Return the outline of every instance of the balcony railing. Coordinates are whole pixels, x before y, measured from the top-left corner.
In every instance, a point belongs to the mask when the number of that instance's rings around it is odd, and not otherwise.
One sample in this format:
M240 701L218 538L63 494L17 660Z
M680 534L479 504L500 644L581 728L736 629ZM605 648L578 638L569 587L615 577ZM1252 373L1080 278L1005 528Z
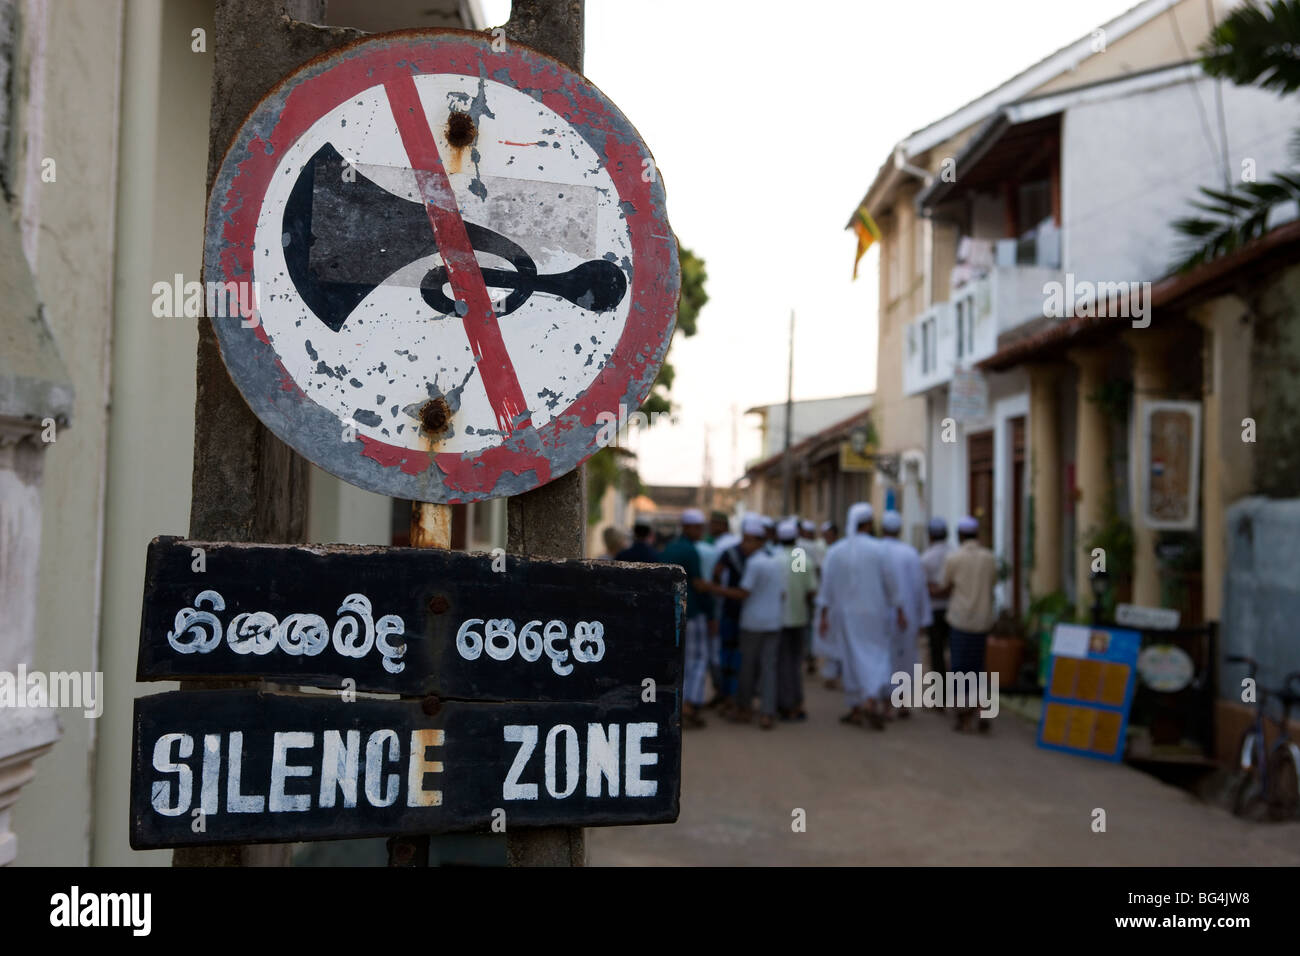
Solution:
M1048 282L1063 282L1064 276L1060 269L1031 265L993 266L986 274L951 291L949 302L936 304L909 323L905 336L903 385L905 394L915 395L949 382L954 368L967 367L988 357L997 350L999 336L1043 314L1045 298L1044 287Z
M937 303L908 324L904 341L904 357L903 383L905 395L915 395L948 381L952 373L952 342L953 334L952 307L950 303Z

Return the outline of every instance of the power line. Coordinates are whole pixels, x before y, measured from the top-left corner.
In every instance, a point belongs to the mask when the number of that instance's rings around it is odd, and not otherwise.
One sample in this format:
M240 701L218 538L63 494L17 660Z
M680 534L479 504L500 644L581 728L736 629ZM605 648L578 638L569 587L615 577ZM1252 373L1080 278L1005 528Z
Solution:
M1217 115L1219 125L1222 148L1224 171L1224 185L1225 191L1230 191L1232 187L1232 182L1228 171L1230 167L1230 159L1222 90L1222 77L1218 75L1215 79L1215 91ZM1214 16L1212 0L1206 0L1207 18L1213 29L1214 23Z
M1226 163L1217 158L1219 153L1213 138L1208 118L1205 113L1203 104L1194 84L1189 84L1189 89L1193 97L1201 124L1203 134L1210 150L1211 155L1216 157L1216 162L1223 162L1222 171L1225 183L1228 183L1228 172ZM1171 0L1170 4L1166 9L1172 26L1175 39L1185 62L1192 58L1185 44L1174 10L1180 0Z

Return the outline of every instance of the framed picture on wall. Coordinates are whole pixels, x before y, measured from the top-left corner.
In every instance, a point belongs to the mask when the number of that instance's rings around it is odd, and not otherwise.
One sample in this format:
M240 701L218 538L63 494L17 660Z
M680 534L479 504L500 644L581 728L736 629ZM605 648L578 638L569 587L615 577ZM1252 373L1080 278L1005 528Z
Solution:
M1193 401L1157 401L1144 401L1140 406L1140 429L1141 453L1142 521L1147 527L1165 530L1194 530L1198 525L1199 478L1201 425L1201 403Z

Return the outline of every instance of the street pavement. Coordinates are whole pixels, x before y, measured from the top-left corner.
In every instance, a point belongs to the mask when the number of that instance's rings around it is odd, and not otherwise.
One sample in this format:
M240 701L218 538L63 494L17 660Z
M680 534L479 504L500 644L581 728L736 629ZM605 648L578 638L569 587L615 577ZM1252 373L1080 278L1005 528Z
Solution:
M813 681L807 685L809 720L765 731L709 717L707 728L684 733L681 814L675 825L588 829L590 865L1300 865L1300 823L1248 823L1131 767L1039 749L1031 722L1004 710L989 734L955 734L948 718L924 709L880 732L841 724L842 697ZM1095 807L1106 810L1106 832L1092 831ZM795 809L806 811L806 832L792 831Z

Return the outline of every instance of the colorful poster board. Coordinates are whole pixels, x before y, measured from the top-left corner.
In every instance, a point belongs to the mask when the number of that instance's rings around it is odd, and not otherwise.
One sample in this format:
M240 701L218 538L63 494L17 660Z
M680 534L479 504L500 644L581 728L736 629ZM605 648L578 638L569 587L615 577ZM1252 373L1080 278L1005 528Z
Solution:
M1201 404L1194 401L1159 401L1143 400L1140 407L1143 492L1142 523L1153 529L1176 530L1195 530L1198 520Z
M1124 755L1127 724L1136 684L1140 634L1133 630L1061 623L1055 626L1052 637L1051 656L1038 735L1039 746L1106 760L1121 761Z

